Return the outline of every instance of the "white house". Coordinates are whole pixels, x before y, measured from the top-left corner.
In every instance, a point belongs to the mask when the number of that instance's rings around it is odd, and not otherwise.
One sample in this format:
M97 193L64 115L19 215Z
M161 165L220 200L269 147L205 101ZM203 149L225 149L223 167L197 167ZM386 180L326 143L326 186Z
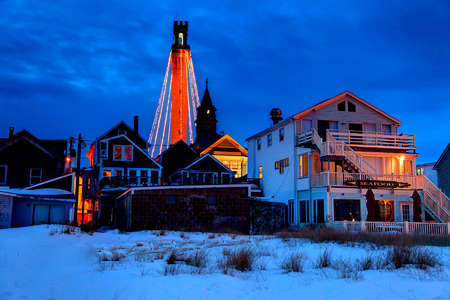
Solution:
M259 178L264 194L264 198L288 204L289 223L294 226L303 223L315 223L365 220L367 215L365 197L368 188L372 189L380 209L380 218L385 221L412 221L412 192L418 190L423 202L423 218L440 222L449 222L449 200L427 177L416 173L416 152L414 135L400 133L399 129L401 122L348 91L346 91L281 121L281 112L276 109L271 112L274 125L248 138L248 178Z

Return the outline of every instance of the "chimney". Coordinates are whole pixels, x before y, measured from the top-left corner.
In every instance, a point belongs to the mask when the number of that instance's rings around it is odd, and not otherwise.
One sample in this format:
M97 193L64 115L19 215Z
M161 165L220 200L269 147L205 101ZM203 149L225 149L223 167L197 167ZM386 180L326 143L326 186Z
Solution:
M139 120L137 115L135 115L134 118L134 132L137 134L139 134L139 128L138 126Z
M270 112L271 119L273 123L273 125L275 125L284 118L281 117L282 111L278 108L272 108Z
M11 126L9 128L9 139L11 139L14 135L14 128L15 127Z

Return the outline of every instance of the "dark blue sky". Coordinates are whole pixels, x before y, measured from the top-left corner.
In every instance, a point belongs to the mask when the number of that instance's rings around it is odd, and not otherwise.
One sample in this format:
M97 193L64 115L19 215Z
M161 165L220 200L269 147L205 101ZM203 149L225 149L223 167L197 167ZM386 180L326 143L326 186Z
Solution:
M204 79L208 76L211 95L218 111L219 131L225 131L245 145L245 138L270 125L268 113L272 107L280 107L286 117L347 89L402 121L401 132L416 134L419 162L435 161L450 140L450 1L290 1L232 1L209 1L202 3L191 1L34 1L0 1L0 136L6 136L9 125L28 130L40 138L65 138L81 132L88 139L93 139L121 120L132 124L132 115L139 114L141 134L148 137L162 82L172 40L172 23L175 18L190 21L189 40L194 61L200 94L204 94Z

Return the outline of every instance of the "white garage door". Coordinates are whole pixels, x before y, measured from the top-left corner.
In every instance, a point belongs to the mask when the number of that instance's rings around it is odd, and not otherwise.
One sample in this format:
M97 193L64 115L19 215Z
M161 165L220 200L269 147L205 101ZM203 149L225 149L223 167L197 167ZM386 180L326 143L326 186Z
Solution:
M49 219L49 205L35 205L34 216L33 224L37 224L36 225L44 223L48 223Z
M60 223L65 223L65 213L64 206L60 205L52 205L50 208L50 223L57 223L62 224Z

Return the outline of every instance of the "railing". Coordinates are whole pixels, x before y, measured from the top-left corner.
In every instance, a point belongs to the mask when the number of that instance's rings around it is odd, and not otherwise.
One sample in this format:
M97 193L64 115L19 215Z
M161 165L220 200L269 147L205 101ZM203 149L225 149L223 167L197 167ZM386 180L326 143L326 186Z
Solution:
M408 150L415 150L415 136L412 134L399 134L401 135L376 132L370 132L348 131L343 131L327 130L327 135L331 135L337 142L342 142L351 146L366 146L384 148L390 148Z
M336 230L351 232L365 232L388 233L403 233L412 234L435 235L450 235L450 223L436 223L414 222L373 222L363 221L359 222L347 221L336 221L328 224L328 226Z
M349 186L344 183L348 181L364 180L369 179L367 174L359 173L350 173L328 172L321 172L320 174L316 174L311 176L311 186L314 187L337 186ZM384 174L370 174L370 180L385 181L392 181L404 183L410 184L407 188L417 188L421 189L423 185L423 180L422 176L410 175Z
M450 222L450 201L448 197L437 187L425 176L420 176L422 179L422 186L424 193L424 204L432 213L436 217L442 222Z
M320 153L324 152L322 139L321 138L318 134L316 130L313 128L312 130L302 133L297 136L296 142L297 146L305 144L309 142L311 142L316 145L319 149Z
M139 176L112 176L110 177L103 177L100 181L100 188L106 188L129 187L138 187L153 186L158 184L158 178L151 178L151 176L145 176L147 177Z

